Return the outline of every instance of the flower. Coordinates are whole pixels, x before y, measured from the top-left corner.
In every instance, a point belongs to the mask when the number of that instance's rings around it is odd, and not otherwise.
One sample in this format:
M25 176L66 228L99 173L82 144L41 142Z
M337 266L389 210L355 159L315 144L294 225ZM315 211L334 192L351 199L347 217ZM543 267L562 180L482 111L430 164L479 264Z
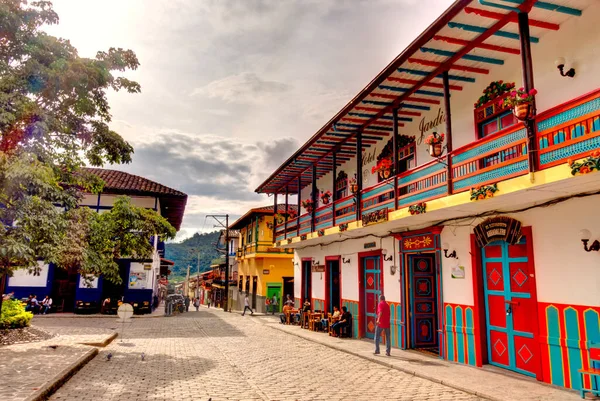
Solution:
M572 159L568 158L570 159L567 159L567 164L570 166L574 165L573 164L573 163Z
M533 88L529 91L529 95L534 96L539 92L534 88Z
M517 90L521 92L525 91L525 88L524 87L521 87Z
M591 171L589 167L584 165L580 168L579 173L583 174L587 174L588 173Z
M445 138L445 134L444 133L438 134L435 132L429 136L425 139L425 143L428 145L432 145L441 143L443 142Z

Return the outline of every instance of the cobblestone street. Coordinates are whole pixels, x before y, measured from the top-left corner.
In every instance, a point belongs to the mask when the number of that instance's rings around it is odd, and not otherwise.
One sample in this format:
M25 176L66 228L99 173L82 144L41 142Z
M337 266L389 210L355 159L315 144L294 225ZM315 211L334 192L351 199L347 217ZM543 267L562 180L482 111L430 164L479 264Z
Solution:
M203 309L199 312L189 312L180 317L166 318L135 319L125 330L124 338L119 338L107 347L52 396L51 400L209 400L282 400L477 400L474 396L422 379L383 366L267 327L257 317L243 317L218 310ZM87 333L94 328L105 330L118 326L113 319L47 319L39 321L40 326L50 328L61 326L66 331ZM113 358L107 360L109 352Z

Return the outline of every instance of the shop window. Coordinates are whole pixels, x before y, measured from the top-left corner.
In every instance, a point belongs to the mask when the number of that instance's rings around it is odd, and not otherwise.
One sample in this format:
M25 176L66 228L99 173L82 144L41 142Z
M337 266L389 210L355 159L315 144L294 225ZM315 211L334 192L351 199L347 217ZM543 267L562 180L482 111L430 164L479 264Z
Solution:
M507 111L503 113L486 120L479 124L479 138L484 138L501 130L511 126L518 123L518 121L511 111Z
M403 147L398 150L398 174L402 173L416 167L416 148L414 141Z

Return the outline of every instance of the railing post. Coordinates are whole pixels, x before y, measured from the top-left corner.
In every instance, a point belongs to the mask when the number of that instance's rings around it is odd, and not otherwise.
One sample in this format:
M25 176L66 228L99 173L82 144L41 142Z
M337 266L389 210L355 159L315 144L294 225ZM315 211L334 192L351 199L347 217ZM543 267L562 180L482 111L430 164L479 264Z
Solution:
M363 181L362 174L362 132L358 131L356 138L356 157L357 165L356 163L357 175L357 193L355 194L356 204L356 219L357 221L361 220L361 216L362 182Z
M302 190L301 183L301 175L299 175L298 178L298 186L297 207L297 236L301 235L300 234L300 225L301 217L300 219L301 213L301 188Z
M399 172L398 153L398 115L398 108L394 108L392 111L393 119L393 125L392 148L392 169L394 176L393 184L394 194L394 210L398 210L398 176Z
M452 156L451 154L453 149L452 140L451 106L450 103L450 91L449 78L448 71L443 71L443 83L444 105L444 109L446 121L445 125L447 141L446 147L447 153L446 157L447 167L447 192L450 196L453 192L453 183L452 160Z
M530 39L529 20L528 13L521 11L518 15L518 23L520 44L523 80L523 86L527 92L534 88L534 83ZM535 121L533 117L524 122L528 138L527 147L529 166L529 172L533 173L538 170L537 153L537 147ZM536 115L535 97L532 104L532 116Z
M333 173L332 181L333 185L332 186L332 226L335 227L336 225L336 209L337 191L336 187L337 169L337 155L335 150L334 148L332 152L333 164L333 168L332 175Z
M274 205L273 224L273 243L276 243L277 230L277 226L276 215L278 211L277 197L277 193L275 193L274 196Z
M289 214L288 194L288 188L286 185L285 194L285 214L284 233L284 239L287 239L288 216Z
M317 164L315 163L312 167L312 191L311 198L313 206L312 205L311 218L311 232L314 232L316 224L315 223L317 203L317 199L318 199L316 192L317 192Z

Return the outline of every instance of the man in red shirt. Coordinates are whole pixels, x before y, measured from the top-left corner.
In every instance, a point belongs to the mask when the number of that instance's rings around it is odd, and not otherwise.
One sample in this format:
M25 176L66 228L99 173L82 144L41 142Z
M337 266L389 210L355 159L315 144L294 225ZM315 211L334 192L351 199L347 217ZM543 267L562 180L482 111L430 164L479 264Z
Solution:
M380 354L379 345L382 331L385 332L386 344L386 355L390 356L391 349L390 326L390 309L389 305L385 301L385 295L380 295L380 301L377 307L377 316L375 336L375 350L374 354Z

